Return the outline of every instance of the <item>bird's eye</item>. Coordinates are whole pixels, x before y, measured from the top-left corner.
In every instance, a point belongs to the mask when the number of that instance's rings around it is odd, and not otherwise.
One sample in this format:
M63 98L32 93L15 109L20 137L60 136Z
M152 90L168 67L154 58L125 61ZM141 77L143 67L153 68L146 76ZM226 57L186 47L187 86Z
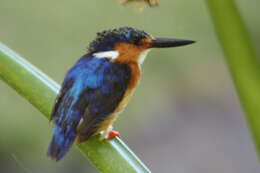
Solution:
M146 43L145 40L146 39L139 39L137 43L137 45L142 45Z
M139 39L137 38L136 37L133 41L135 45L138 45L139 43Z

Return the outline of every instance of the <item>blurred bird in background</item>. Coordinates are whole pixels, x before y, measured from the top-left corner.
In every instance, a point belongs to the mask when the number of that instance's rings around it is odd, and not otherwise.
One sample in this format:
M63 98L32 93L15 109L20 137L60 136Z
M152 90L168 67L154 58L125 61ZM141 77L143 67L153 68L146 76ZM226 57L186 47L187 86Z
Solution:
M61 159L68 151L73 144L81 143L86 141L92 136L101 133L101 139L109 139L116 136L120 137L119 133L112 130L112 124L123 110L133 94L141 78L141 66L148 52L152 48L164 48L182 46L194 43L194 41L180 39L158 38L153 37L143 31L128 27L123 27L118 29L108 30L97 34L97 38L90 43L87 54L81 57L76 63L68 72L64 80L59 94L56 100L51 116L51 120L54 119L54 134L48 150L48 156L57 161Z
M159 4L158 0L123 0L122 3L123 4L127 4L133 2L144 2L150 6L151 7L158 6Z

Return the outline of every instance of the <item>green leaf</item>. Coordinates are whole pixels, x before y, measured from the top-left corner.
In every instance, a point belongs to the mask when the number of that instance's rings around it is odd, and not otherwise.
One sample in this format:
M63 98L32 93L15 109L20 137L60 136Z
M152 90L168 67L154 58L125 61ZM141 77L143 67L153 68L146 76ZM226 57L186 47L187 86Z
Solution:
M235 4L234 0L206 0L210 12L214 23L217 35L219 39L221 45L226 56L226 60L230 71L242 105L245 111L247 121L252 133L259 156L260 156L260 62L255 50L252 44L248 33L243 21Z

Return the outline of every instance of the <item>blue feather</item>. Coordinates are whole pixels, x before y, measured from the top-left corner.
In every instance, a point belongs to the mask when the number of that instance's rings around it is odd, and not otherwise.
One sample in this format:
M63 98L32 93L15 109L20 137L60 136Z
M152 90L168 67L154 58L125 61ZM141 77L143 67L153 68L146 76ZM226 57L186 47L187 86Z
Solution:
M86 55L81 58L68 72L62 85L62 88L58 97L51 116L54 117L54 133L48 152L49 156L58 161L66 154L73 143L78 134L80 142L88 140L95 132L101 122L105 120L105 117L114 111L121 100L126 89L127 89L131 74L130 68L126 65L112 63L107 59L101 59ZM78 127L79 123L82 118L84 120L80 128ZM89 111L86 113L86 108Z

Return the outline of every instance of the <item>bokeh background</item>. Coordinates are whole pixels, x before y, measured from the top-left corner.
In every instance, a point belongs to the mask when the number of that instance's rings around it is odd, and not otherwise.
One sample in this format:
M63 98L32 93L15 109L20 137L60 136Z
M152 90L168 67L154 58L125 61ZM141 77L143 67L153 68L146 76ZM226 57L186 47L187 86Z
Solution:
M25 1L17 0L0 0L0 41L14 50L51 77L61 83L66 72L85 51L88 43L95 38L96 32L106 29L127 26L139 28L155 36L185 38L197 40L196 44L182 48L154 50L148 56L143 66L143 76L142 81L129 105L117 121L114 126L122 135L123 139L153 172L200 173L256 173L260 172L260 167L246 123L220 47L215 36L213 26L204 1L174 0L161 0L159 8L145 8L141 13L137 11L135 5L123 6L116 0L97 0L60 1L47 0L41 1L29 0ZM0 80L0 173L20 172L29 173L33 172L42 173L46 172L65 173L73 172L84 173L94 173L98 172L77 149L73 148L63 160L57 163L46 157L46 151L52 135L52 126L38 111L4 83ZM260 0L237 0L238 7L247 25L258 52L260 52L260 32L259 12Z

